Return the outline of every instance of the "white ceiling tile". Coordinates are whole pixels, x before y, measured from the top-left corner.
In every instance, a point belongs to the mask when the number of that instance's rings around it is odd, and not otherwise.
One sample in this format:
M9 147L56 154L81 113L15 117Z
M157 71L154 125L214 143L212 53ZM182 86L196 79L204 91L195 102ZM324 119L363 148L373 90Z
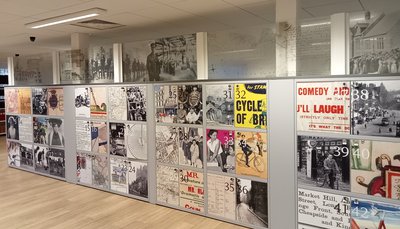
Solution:
M234 7L231 5L226 3L221 0L204 0L200 1L196 0L184 0L186 1L181 1L174 4L171 4L171 7L173 7L184 10L190 12L194 14L202 14L206 13L219 12L219 11L228 9Z
M154 19L156 20L167 21L181 18L190 17L194 16L194 15L178 9L169 7L167 6L161 5L157 7L148 8L143 10L137 11L134 12L134 14L145 17Z
M128 26L145 26L150 24L157 23L157 21L153 19L150 19L150 18L137 15L127 12L122 12L124 13L120 13L112 15L107 15L99 17L98 19L104 20Z
M309 8L304 8L316 17L330 16L331 15L337 13L346 12L350 12L361 11L362 9L359 3L354 1L350 1L352 2L344 2L340 4L331 4L322 6L318 6Z

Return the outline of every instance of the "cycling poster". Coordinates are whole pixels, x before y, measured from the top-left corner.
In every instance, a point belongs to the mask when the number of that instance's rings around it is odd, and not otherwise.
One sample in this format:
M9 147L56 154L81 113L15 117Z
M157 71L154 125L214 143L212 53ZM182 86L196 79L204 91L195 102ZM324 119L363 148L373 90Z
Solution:
M75 111L76 117L79 117L90 118L90 101L89 88L75 88Z

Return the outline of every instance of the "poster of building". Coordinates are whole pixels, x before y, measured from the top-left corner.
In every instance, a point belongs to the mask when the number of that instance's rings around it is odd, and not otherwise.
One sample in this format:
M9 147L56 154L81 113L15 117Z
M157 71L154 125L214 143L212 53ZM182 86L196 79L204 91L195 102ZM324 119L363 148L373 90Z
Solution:
M79 117L90 118L90 103L89 88L75 88L75 113L76 117Z
M249 132L235 131L235 141L236 163L236 174L252 176L263 178L267 178L267 137L266 133L258 132Z
M130 161L126 162L128 163L128 193L132 195L139 196L145 198L149 197L148 196L148 178L147 163L135 161L130 160Z
M106 122L91 122L91 152L96 153L106 154L107 152L107 145L108 139L107 130L107 126Z
M18 89L14 88L5 88L5 97L6 113L18 113Z
M178 148L179 132L178 127L168 126L163 126L157 125L156 128L156 157L158 162L177 165L178 164L179 152Z
M92 156L85 153L77 152L77 182L89 185L92 185L92 160L93 162Z
M127 87L126 91L127 95L127 117L129 121L146 121L147 119L147 111L146 90L146 86L144 85L142 86L133 86Z
M76 140L76 149L79 151L91 151L91 126L90 121L84 120L76 120L76 126L75 130Z
M207 129L206 133L207 133L206 143L207 151L207 169L210 170L229 173L236 174L235 137L234 131L230 130Z
M247 224L251 225L264 227L268 227L268 192L267 183L262 183L260 182L237 178L236 195L236 213L237 221Z
M217 216L225 218L232 220L236 220L236 211L235 213L236 205L236 180L234 177L222 176L223 175L208 174L207 180L208 198L208 213Z
M314 226L320 228L327 228L331 229L344 228L350 229L350 206L351 204L350 197L333 194L322 192L314 191L303 189L298 189L298 222Z
M48 115L63 116L64 114L64 95L63 88L48 88L47 92L48 110Z
M110 158L110 162L111 182L111 190L112 190L123 193L127 193L128 173L128 168L125 160L124 159L114 158Z
M13 166L15 166L20 167L21 163L20 150L20 143L17 142L7 141L8 162L8 165Z
M400 190L398 186L393 188L393 183L389 183L397 180L396 178L385 181L386 177L400 171L400 156L399 152L400 148L400 143L376 141L360 140L351 140L351 192L359 193L390 198L396 197L400 196Z
M379 136L386 137L400 137L400 129L398 129L400 125L400 81L358 81L352 83L352 134L357 135Z
M178 206L179 204L179 196L180 191L179 186L179 170L175 168L167 166L161 165L157 165L156 171L157 179L157 201L163 203L165 203L171 205Z
M206 85L206 104L205 113L206 117L207 125L218 126L233 126L234 120L234 84L221 84L217 85Z
M18 113L21 114L31 114L31 89L29 88L19 88L18 91Z
M91 82L100 83L112 83L114 80L114 76L113 53L113 48L112 44L108 45L96 46L89 47L89 78Z
M125 124L125 141L127 152L127 157L129 158L141 160L147 160L147 146L148 142L147 141L147 134L146 125L140 124Z
M296 93L297 95L297 131L304 131L323 132L348 134L350 131L350 82L309 82L307 83L297 83Z
M154 86L155 98L156 120L156 122L163 123L176 123L177 121L178 98L178 90L176 85L156 85Z
M7 133L7 137L8 139L19 140L19 116L13 115L7 115L6 117Z
M60 149L51 148L48 153L48 157L49 157L48 161L50 170L50 175L57 176L63 178L65 177L65 155L64 150Z
M32 145L30 144L21 144L20 147L20 164L21 168L30 169L28 170L33 170L34 166L33 153Z
M108 158L109 157L96 155L93 160L92 169L92 182L94 186L103 189L108 189L109 187L109 171Z
M264 129L267 127L267 85L264 83L255 83L251 84L235 84L234 92L235 104L235 115L234 119L235 123L235 127L251 128L255 128Z
M50 173L49 164L49 159L50 155L49 153L50 149L44 146L39 146L35 145L34 148L34 153L35 167L35 171L36 171L40 173L48 174Z
M48 118L44 117L33 117L33 142L39 144L48 144L47 142L48 124Z
M109 96L108 94L109 102L109 119L112 120L127 120L127 105L126 107L127 100L127 96L126 87L109 87L108 90Z
M48 89L46 88L32 88L32 113L35 115L47 115L48 113L48 98L47 100L48 92L47 94Z
M178 100L177 119L177 123L196 124L202 124L203 120L202 108L203 110L202 101L202 85L178 85Z
M178 127L178 132L179 140L178 138L179 162L180 165L190 166L198 168L203 168L203 128L183 127Z
M204 183L203 174L196 171L188 170L183 170L181 169L179 174L180 178L180 206L186 209L189 209L195 211L204 212Z
M33 140L33 130L32 117L28 116L20 116L19 119L18 129L19 135L19 140L21 141L32 142Z
M298 184L314 187L320 187L330 189L345 191L350 191L350 153L351 151L350 140L339 138L332 138L308 136L298 136L297 143L298 160L297 164L298 168L297 176Z
M90 107L91 117L93 118L97 118L106 119L107 117L107 88L105 87L91 87L89 88L90 92Z
M367 229L380 229L384 228L391 229L400 229L400 205L387 204L385 203L368 200L356 199L352 199L351 206L351 228L358 229L358 228Z
M46 137L47 144L50 146L54 146L63 147L65 146L64 129L64 124L63 119L55 118L49 118L48 120L48 124L47 128Z
M110 123L109 125L110 141L110 145L109 149L110 155L114 155L118 156L127 157L127 150L125 140L125 124L123 123Z

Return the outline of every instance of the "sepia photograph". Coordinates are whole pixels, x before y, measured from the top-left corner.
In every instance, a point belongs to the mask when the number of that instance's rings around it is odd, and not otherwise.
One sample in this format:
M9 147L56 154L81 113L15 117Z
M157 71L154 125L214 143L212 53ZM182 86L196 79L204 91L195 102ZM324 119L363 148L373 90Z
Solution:
M178 132L179 137L178 141L179 149L179 164L181 165L190 166L198 168L203 168L203 128L182 127L178 127Z
M177 85L178 95L177 123L194 124L203 124L203 118L202 89L202 85Z
M52 148L50 148L50 149L48 152L48 160L50 171L50 175L57 176L63 178L65 178L65 155L64 150Z
M19 88L18 91L18 113L21 114L31 114L31 88Z
M7 137L8 139L19 140L19 116L13 115L8 115L6 116L7 126Z

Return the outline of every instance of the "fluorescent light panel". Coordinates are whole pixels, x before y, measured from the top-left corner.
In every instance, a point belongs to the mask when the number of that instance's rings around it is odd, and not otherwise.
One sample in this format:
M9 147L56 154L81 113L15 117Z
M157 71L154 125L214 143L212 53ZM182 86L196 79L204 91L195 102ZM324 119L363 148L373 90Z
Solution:
M97 16L101 14L102 13L106 12L106 10L98 8L92 8L94 9L90 9L73 13L55 17L26 24L27 27L34 29L41 28L54 25L75 21L83 19Z

